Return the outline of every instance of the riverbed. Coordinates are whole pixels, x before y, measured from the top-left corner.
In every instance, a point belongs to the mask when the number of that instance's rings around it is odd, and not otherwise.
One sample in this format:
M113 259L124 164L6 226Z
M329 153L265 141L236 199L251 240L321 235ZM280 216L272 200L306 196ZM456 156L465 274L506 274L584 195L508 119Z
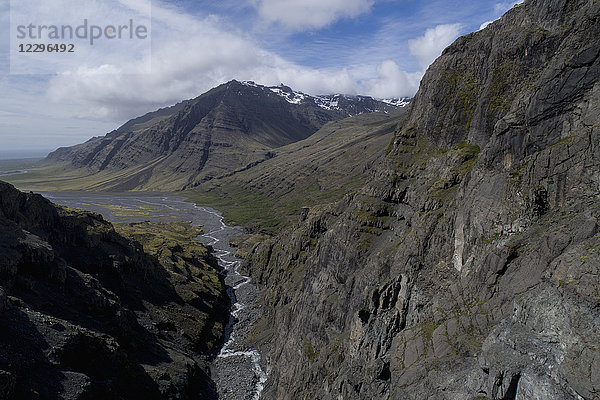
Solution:
M182 197L158 194L69 193L41 193L55 203L71 207L100 213L109 221L115 223L124 223L148 221L158 222L190 221L195 225L203 226L204 234L197 238L204 244L212 246L221 266L224 270L224 278L231 303L230 308L231 312L230 321L226 329L225 343L213 364L212 373L220 399L233 400L259 400L267 377L261 366L261 355L257 350L249 347L245 341L259 314L256 304L258 290L251 282L250 278L239 273L241 260L235 256L235 249L229 245L231 239L243 233L240 228L225 225L221 212L208 207L198 206L188 202Z
M7 176L25 174L31 172L27 170L0 170L0 177L4 177Z

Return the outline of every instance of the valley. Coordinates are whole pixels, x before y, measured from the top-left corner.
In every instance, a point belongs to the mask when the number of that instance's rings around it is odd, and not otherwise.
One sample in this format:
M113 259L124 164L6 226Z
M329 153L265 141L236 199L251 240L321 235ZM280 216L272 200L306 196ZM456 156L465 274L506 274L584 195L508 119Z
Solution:
M307 138L273 148L268 158L185 187L165 171L174 186L160 184L155 187L184 189L177 193L156 193L146 190L155 186L135 186L128 192L115 191L123 186L112 186L111 182L122 182L123 178L133 176L146 167L135 164L130 169L108 168L97 171L90 165L80 169L67 166L53 155L35 164L12 162L0 164L8 172L2 177L18 185L23 190L34 190L55 203L71 208L99 213L114 224L117 232L140 243L162 263L169 264L176 248L186 254L194 235L213 253L220 265L229 300L229 322L222 328L223 342L220 352L211 354L211 384L196 393L186 392L190 398L213 391L209 397L235 399L259 398L267 380L261 353L250 342L256 335L256 324L262 313L258 301L259 291L250 278L239 273L242 260L235 257L236 252L246 256L258 242L265 239L276 230L294 223L303 209L314 204L339 200L349 191L357 188L367 175L369 167L383 156L397 123L403 116L402 109L393 113L371 112L328 123ZM242 85L263 91L267 90L283 97L288 104L299 105L309 97L286 90ZM308 100L317 103L317 108L331 112L338 112L339 103L355 101L339 95L333 100L322 97ZM126 124L124 128L153 123L164 118L166 114L186 107L177 105ZM220 213L206 206L216 207L226 212L227 221L243 225L248 232L262 235L243 235L242 229L226 226ZM26 166L23 174L11 173ZM373 101L365 97L360 100L366 104ZM229 242L236 242L239 248L232 248ZM202 225L203 233L193 230ZM392 110L398 106L385 103ZM407 103L399 101L399 105L404 108ZM191 221L191 232L185 221ZM243 149L247 155L251 147ZM199 385L192 380L189 385Z
M459 37L428 67L413 100L382 101L362 96L311 96L284 86L268 86L231 80L198 97L133 119L105 136L56 151L35 165L10 167L5 170L29 172L2 176L20 189L1 183L0 214L2 221L0 316L16 326L11 335L0 335L10 349L19 349L13 338L29 331L27 369L16 369L18 351L1 353L9 362L0 363L0 390L13 390L17 381L30 391L39 390L37 382L60 376L69 389L82 381L89 392L73 393L73 399L87 399L107 388L131 396L123 377L131 378L134 388L148 387L148 398L292 399L591 400L600 397L600 2L587 0L526 0L486 27ZM110 355L121 371L109 379L72 355L82 347ZM55 207L29 189L70 208ZM114 227L97 214L77 211L73 207L103 214ZM62 301L69 305L65 312L55 306ZM67 329L58 334L52 329L59 324Z

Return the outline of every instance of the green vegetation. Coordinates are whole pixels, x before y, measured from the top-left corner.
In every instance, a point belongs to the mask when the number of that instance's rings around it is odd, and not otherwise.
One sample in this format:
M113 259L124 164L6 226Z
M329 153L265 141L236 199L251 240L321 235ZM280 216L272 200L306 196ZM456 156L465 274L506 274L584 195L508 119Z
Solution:
M260 190L247 188L232 183L228 183L206 191L190 191L182 193L191 201L197 204L208 205L223 212L228 224L244 226L253 232L273 233L292 222L297 221L302 208L336 201L342 198L353 186L349 185L343 188L319 190L315 185L302 189L302 188L291 190L286 193L271 193L267 194Z
M483 243L488 244L493 243L500 239L502 236L500 232L495 232L494 234L488 237L484 237L483 239Z
M575 137L574 135L570 135L561 139L555 143L549 146L542 150L543 151L547 151L551 150L556 147L566 145L572 142L572 141Z
M487 95L487 99L489 103L488 108L488 112L495 115L499 115L504 114L509 111L516 92L511 90L511 86L519 69L517 65L514 61L508 61L494 68L492 72L491 85Z
M173 279L178 279L178 275L182 275L191 280L198 285L196 288L192 287L180 294L185 302L189 302L201 296L202 292L219 295L221 287L214 260L205 247L196 239L202 232L201 226L193 226L187 222L157 223L143 222L141 223L119 224L115 225L116 231L121 234L142 244L144 251L156 257L159 262L171 275Z
M396 164L396 171L401 174L417 168L425 168L432 157L435 156L439 149L425 136L417 134L417 130L413 127L409 127L400 132L397 136L397 145L394 153L392 156ZM437 154L443 154L442 150Z
M480 152L479 146L475 145L468 144L463 141L450 150L454 152L460 157L459 159L460 165L452 167L452 172L458 175L463 176L470 172Z
M198 204L208 205L223 211L228 223L242 225L255 232L272 233L298 220L303 208L336 202L346 194L363 186L367 178L367 163L372 162L384 155L382 150L390 141L399 119L379 114L373 115L367 114L327 125L308 139L277 149L277 156L247 170L225 177L211 180L183 193L192 201Z
M246 234L238 236L230 241L231 246L236 247L236 256L237 256L243 259L247 257L254 246L266 240L270 237L269 235L259 234Z
M319 352L315 350L312 344L309 340L305 338L304 341L304 353L310 362L314 362L319 354Z
M522 165L516 170L511 172L509 176L508 182L520 184L522 180L522 176L526 167L528 166L529 162L527 162Z
M141 217L153 215L157 215L161 209L159 207L150 205L146 206L138 205L134 207L133 206L129 206L110 204L98 203L94 203L90 205L92 205L101 207L109 211L116 217ZM82 204L83 207L86 204Z
M450 204L454 199L458 185L471 170L477 159L480 152L479 146L467 144L466 142L462 142L457 145L449 149L441 150L437 151L437 156L442 156L446 157L454 164L450 168L450 179L439 179L433 182L430 189L432 197L443 204Z
M453 103L456 105L460 120L465 121L464 130L468 132L470 128L471 121L476 108L481 89L474 75L462 67L449 71L444 71L440 80L441 86L445 88L444 94L440 100L446 103Z
M435 323L431 321L428 321L421 324L419 328L420 329L420 333L422 337L425 344L425 351L427 351L427 347L429 346L433 347L432 338L433 340L433 334L436 329L442 324L438 323Z
M189 338L197 349L202 350L215 349L221 340L224 328L223 315L225 311L224 303L226 294L225 286L218 273L216 260L196 238L202 232L201 228L186 222L162 223L142 222L144 223L117 224L115 228L118 233L141 244L145 252L156 258L161 268L166 271L168 281L182 301L193 308L187 313L171 314L168 308L153 307L150 303L147 307L169 326L178 328ZM162 277L163 273L158 272L158 276Z
M257 229L259 227L267 231L274 229L280 225L280 221L276 218L274 211L274 201L266 195L257 190L253 190L233 185L226 185L207 191L194 191L184 192L188 200L197 204L206 205L213 207L224 213L227 223L244 226Z

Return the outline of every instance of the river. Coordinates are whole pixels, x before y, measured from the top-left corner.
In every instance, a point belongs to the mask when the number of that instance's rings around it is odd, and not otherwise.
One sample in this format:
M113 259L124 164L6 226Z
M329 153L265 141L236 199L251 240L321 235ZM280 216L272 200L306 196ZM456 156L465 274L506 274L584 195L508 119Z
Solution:
M123 223L149 221L155 222L190 221L195 225L203 225L204 234L197 238L203 243L214 248L215 255L226 272L224 277L231 303L231 315L226 331L225 344L213 363L212 374L221 400L259 400L267 377L261 366L261 355L257 350L249 347L245 341L259 314L256 304L258 290L251 282L251 278L238 273L241 260L235 256L235 250L229 244L232 238L242 233L241 228L228 226L224 223L222 214L216 210L186 202L184 198L170 195L151 194L75 193L41 193L46 197L56 203L71 207L100 213L108 220L114 223Z
M15 175L25 174L29 172L31 172L27 170L0 170L0 177Z

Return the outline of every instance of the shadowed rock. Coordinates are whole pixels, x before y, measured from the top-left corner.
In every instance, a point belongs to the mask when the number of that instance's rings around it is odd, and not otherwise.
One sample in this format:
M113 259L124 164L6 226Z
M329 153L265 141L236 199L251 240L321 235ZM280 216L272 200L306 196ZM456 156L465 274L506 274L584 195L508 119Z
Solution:
M120 399L144 398L151 399L205 399L217 396L209 376L209 361L219 349L227 317L227 299L223 280L218 278L216 260L206 252L202 257L186 252L181 246L171 249L169 263L145 252L140 244L122 236L98 214L77 211L54 205L39 195L23 193L0 181L0 324L0 392L2 399ZM173 270L175 263L189 272ZM201 276L216 276L207 283Z

